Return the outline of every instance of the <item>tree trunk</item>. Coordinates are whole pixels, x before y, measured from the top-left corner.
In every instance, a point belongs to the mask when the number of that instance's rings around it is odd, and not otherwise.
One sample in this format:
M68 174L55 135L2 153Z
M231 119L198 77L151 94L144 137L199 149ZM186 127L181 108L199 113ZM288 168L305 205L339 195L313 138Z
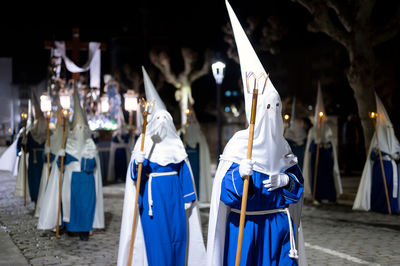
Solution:
M369 112L374 111L376 112L376 108L374 79L375 57L373 49L368 45L366 40L360 36L355 41L353 47L349 51L350 63L350 67L347 72L347 78L351 87L354 92L354 97L357 103L358 111L363 130L364 138L364 143L366 151L368 151L374 131L373 123L369 117Z

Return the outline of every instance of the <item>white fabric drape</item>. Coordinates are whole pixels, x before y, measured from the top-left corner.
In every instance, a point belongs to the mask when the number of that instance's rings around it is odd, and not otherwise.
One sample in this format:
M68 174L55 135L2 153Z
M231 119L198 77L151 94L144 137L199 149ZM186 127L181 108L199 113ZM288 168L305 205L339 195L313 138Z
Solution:
M100 43L96 42L89 42L89 54L88 61L81 67L77 66L66 54L66 49L65 42L61 41L55 41L54 43L56 48L55 54L60 55L63 59L65 63L67 70L73 73L77 73L84 72L90 70L90 87L95 88L100 88L101 76L101 58Z

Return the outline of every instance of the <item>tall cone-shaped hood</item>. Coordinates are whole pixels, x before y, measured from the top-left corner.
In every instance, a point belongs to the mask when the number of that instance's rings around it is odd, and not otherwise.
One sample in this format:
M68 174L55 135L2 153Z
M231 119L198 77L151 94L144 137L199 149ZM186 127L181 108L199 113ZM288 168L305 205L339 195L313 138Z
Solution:
M294 156L291 151L289 146L283 135L282 103L279 95L272 84L270 80L265 81L266 72L238 20L227 0L226 4L232 27L240 61L241 73L245 96L245 107L247 120L250 121L254 83L254 75L257 79L256 85L259 91L256 112L256 116L253 142L252 157L255 162L254 169L258 171L269 175L278 173L285 170L296 163ZM246 158L249 134L249 128L238 132L234 135L226 146L223 155L220 157L225 160L232 161L237 163ZM250 72L254 74L249 83L247 80Z
M33 89L31 90L32 106L33 104L34 118L35 120L42 119L44 119L44 116L42 110L41 112L40 104Z
M153 111L153 113L155 113L159 110L167 110L166 107L160 97L151 80L148 74L143 66L142 67L144 84L146 99L149 102L154 102Z
M76 126L80 125L85 126L89 128L87 120L86 114L82 108L80 102L79 93L76 85L74 85L74 91L73 95L74 103L74 111L72 123L72 130L75 129Z
M378 140L379 142L377 146L384 152L393 155L400 152L400 145L395 135L394 129L389 117L382 102L377 94L375 93L376 102L378 117L377 115L376 128L378 135Z

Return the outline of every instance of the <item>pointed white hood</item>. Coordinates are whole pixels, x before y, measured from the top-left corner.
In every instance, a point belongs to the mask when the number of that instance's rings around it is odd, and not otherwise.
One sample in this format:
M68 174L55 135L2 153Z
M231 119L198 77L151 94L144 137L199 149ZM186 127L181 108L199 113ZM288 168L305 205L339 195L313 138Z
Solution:
M254 168L255 170L269 175L279 173L297 163L287 142L283 136L282 102L279 95L270 80L268 80L263 94L258 95L257 109L254 133L254 137L252 157L255 162ZM252 94L254 81L249 82L250 88L246 89L247 87L246 75L252 72L257 77L266 72L263 67L229 3L226 0L226 3L239 55L243 86L245 93L245 108L247 121L250 121L252 98ZM248 129L238 132L233 136L225 148L224 152L221 156L221 159L238 163L242 160L246 158L249 133ZM264 81L261 80L258 84L259 93L262 92Z
M396 153L400 153L400 145L395 135L394 129L389 117L382 102L375 92L377 111L378 114L376 124L376 129L378 136L378 144L375 140L373 143L375 148L379 147L381 151L392 155Z
M172 118L158 94L145 69L142 66L146 98L148 102L154 101L154 105L150 115L148 117L144 146L144 150L146 153L146 158L151 161L164 166L171 163L178 163L184 160L187 156L185 149L181 140L177 134ZM143 135L141 134L135 145L133 153L135 154L139 152Z
M326 143L330 141L333 137L333 133L329 126L328 126L326 113L325 110L322 92L321 85L319 81L318 84L317 99L316 103L314 117L313 122L313 126L310 130L312 135L313 140L317 143ZM319 112L323 112L324 115L321 121L319 123Z

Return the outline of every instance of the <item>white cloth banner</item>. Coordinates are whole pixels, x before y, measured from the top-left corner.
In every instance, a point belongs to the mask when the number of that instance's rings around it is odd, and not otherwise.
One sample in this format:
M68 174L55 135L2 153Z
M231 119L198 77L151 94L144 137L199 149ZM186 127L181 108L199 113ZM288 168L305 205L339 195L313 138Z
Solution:
M81 67L77 66L72 60L67 57L66 52L65 41L55 41L54 43L56 48L55 54L60 55L63 59L65 63L68 70L73 73L85 72L90 70L90 88L100 88L101 76L101 58L100 43L96 42L89 42L89 54L88 61Z

